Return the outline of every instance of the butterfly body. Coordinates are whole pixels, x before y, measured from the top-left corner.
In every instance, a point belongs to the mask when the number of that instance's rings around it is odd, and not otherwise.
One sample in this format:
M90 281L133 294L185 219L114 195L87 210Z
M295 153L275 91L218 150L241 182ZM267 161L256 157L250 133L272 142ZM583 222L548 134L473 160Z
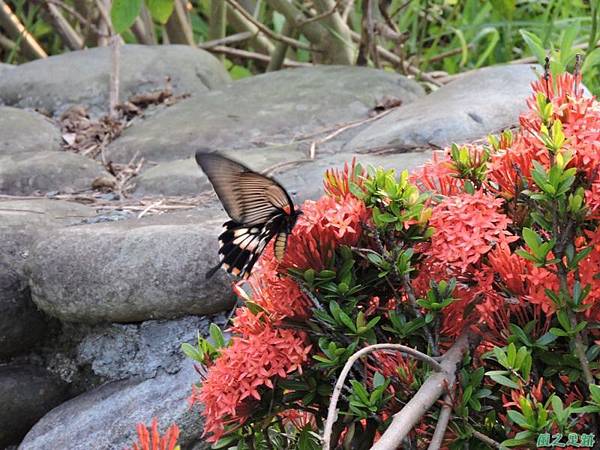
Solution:
M231 220L224 224L225 229L219 237L220 249L219 248L220 263L207 273L207 278L213 275L221 266L230 273L244 278L248 277L254 265L271 239L275 238L274 253L278 260L283 259L287 243L287 239L293 228L301 211L295 209L290 196L281 185L274 180L258 173L232 160L213 153L203 153L197 152L196 161L208 177Z

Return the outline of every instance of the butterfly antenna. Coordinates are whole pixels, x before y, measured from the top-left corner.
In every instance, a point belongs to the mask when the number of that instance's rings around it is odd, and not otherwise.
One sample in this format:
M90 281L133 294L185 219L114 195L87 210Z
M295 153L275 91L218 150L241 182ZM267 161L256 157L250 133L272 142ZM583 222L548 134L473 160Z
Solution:
M205 279L208 279L212 277L222 265L222 262L221 262L215 266L208 271L205 276Z

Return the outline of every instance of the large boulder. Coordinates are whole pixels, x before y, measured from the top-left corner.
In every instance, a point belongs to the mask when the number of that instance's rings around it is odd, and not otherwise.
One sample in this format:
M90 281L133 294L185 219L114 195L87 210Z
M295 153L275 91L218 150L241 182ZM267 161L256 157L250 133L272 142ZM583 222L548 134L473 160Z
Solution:
M149 426L154 416L158 418L161 433L172 423L177 423L182 432L179 441L184 449L202 434L202 422L197 405L191 408L187 400L191 393L191 386L200 379L190 360L176 373L172 374L161 372L153 378L141 381L133 379L109 383L74 398L62 404L44 416L31 430L19 446L19 450L36 450L59 449L79 450L100 449L121 449L131 447L133 443L137 442L136 425L143 422Z
M65 397L65 390L64 386L44 370L33 366L0 366L0 417L0 449L12 444L18 444L32 426L46 413L63 401Z
M531 95L531 82L537 78L530 65L509 65L485 68L461 77L418 101L399 108L382 118L371 123L345 145L345 149L367 151L372 149L393 148L400 150L408 150L420 147L435 147L442 148L454 142L458 143L483 137L490 133L499 132L504 128L518 123L519 114L527 109L525 99Z
M108 223L74 226L49 232L34 245L28 263L32 300L46 313L62 320L92 323L101 322L132 322L153 319L181 317L185 315L214 313L231 307L233 298L228 279L221 270L210 280L205 280L205 274L217 261L217 236L225 218L222 213L210 208L201 210Z
M79 204L46 199L34 200L0 201L0 263L0 358L6 358L26 351L43 337L46 329L46 320L43 315L32 302L26 276L24 272L24 266L29 256L31 246L37 238L52 229L73 223L96 214L94 209Z
M56 151L60 150L61 136L59 129L46 117L33 111L29 111L10 107L0 107L0 156L10 154L27 152L50 151Z
M361 154L353 152L330 153L332 152L319 153L315 160L306 159L306 150L296 144L276 147L255 148L242 151L236 150L222 151L224 155L238 159L254 170L261 172L266 170L280 182L292 196L293 201L298 202L308 199L315 199L324 194L323 185L323 175L328 168L343 168L345 163L350 163L353 158L364 165L371 165L397 169L398 171L415 169L431 158L431 152L396 153L382 154ZM188 159L162 163L148 170L138 178L135 193L142 196L159 195L197 195L204 192L209 192L213 189L193 157Z
M10 154L0 158L0 193L11 195L28 195L39 192L65 192L69 193L91 189L92 183L96 178L103 177L113 178L109 173L97 162L81 155L62 151L38 151L40 152L20 153Z
M191 157L198 148L243 149L284 143L356 120L367 119L370 111L387 96L406 105L424 95L422 88L414 81L395 73L360 67L318 66L313 68L291 69L268 73L236 81L224 88L190 98L158 113L125 131L122 136L111 143L107 150L107 157L117 162L128 162L136 153L150 161L169 161Z
M104 113L108 111L109 80L111 69L111 60L110 49L105 46L78 51L68 52L20 65L11 70L4 71L0 83L0 98L6 105L42 108L53 114L58 115L74 104L83 104L89 107L92 114ZM164 88L167 77L171 78L171 84L176 94L198 94L222 85L231 79L219 61L206 51L182 45L159 46L125 45L120 48L120 98L125 99L134 94Z

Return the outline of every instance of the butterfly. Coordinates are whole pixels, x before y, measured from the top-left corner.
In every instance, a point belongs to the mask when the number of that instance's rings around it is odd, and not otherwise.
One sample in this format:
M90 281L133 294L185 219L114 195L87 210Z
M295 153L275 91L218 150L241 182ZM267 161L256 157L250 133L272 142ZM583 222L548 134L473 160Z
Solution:
M283 259L287 245L287 241L301 211L296 210L288 192L277 182L271 178L260 174L237 162L214 153L206 153L199 151L195 156L197 163L207 176L223 206L231 220L224 223L225 230L219 237L220 246L219 253L221 262L207 272L206 279L210 278L221 266L228 272L247 279L254 265L271 239L275 237L274 254L279 261Z

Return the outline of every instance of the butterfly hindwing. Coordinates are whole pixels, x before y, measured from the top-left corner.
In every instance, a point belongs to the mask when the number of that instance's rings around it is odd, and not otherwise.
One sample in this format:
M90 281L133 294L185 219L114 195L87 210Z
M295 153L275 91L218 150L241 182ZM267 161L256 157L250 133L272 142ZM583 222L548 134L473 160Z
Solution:
M247 277L255 263L267 244L273 236L273 232L267 226L247 226L232 221L225 223L226 230L220 235L219 240L221 246L219 252L221 259L221 265L230 273L237 276Z

